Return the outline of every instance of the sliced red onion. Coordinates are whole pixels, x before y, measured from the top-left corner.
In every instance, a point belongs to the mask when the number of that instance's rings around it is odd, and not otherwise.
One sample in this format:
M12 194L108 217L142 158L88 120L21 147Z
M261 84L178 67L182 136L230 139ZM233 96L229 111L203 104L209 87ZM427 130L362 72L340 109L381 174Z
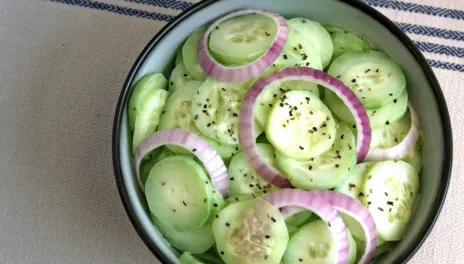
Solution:
M419 117L417 113L410 102L408 104L410 112L411 120L411 127L408 133L404 139L398 144L393 147L386 149L370 149L366 157L366 161L373 161L377 162L389 160L399 160L405 157L410 151L414 146L419 136L420 130L420 124Z
M308 191L297 189L285 189L273 192L265 196L264 199L277 208L291 207L295 207L295 206L309 210L317 214L321 219L327 223L334 240L334 244L338 251L338 258L334 263L348 263L349 253L349 245L348 234L343 220L336 210L324 199L312 191Z
M368 263L373 256L376 248L377 238L376 226L372 216L366 207L359 201L345 194L333 191L325 190L314 190L316 191L311 191L314 195L323 199L329 203L333 208L354 218L358 222L359 222L363 229L365 234L366 247L365 248L364 253L359 262L361 264ZM287 218L294 214L308 209L300 207L287 207L282 209L282 215Z
M306 67L293 67L281 70L257 81L248 91L243 101L239 118L239 140L245 156L253 169L267 181L282 188L290 187L290 183L281 172L269 164L258 154L256 146L255 137L253 133L255 105L258 97L265 89L275 82L279 82L293 80L301 80L313 82L322 85L336 93L345 103L351 111L355 117L358 129L357 156L358 162L362 162L369 150L371 139L371 130L368 116L364 107L351 89L346 86L339 80L322 71Z
M138 181L143 191L144 187L140 179L140 165L143 157L158 147L165 145L176 145L184 148L190 151L203 163L211 179L212 185L224 195L226 195L228 190L228 178L227 169L223 161L216 151L203 139L196 134L180 129L168 129L155 132L140 143L136 151L135 158L136 173Z
M198 53L199 64L208 75L217 80L224 82L242 82L250 80L267 70L277 59L279 57L285 46L288 38L288 33L287 22L283 17L276 13L260 10L246 9L231 13L217 20L205 31L199 44ZM260 57L251 63L243 66L225 66L219 63L211 54L208 47L208 43L210 32L221 23L228 19L250 13L254 13L264 15L273 19L278 26L278 31L269 49Z

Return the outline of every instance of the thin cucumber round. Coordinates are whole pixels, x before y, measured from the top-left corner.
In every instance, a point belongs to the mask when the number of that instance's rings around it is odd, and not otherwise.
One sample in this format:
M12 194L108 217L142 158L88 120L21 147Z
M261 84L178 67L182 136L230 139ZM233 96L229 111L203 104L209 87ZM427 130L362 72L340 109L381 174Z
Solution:
M250 166L242 151L240 153L233 157L228 168L229 178L229 195L253 194L257 197L261 197L268 192L278 189L278 188L267 182L258 175ZM275 152L271 144L257 144L258 153L270 164L274 166L275 162L274 156Z
M292 158L299 159L306 159L317 156L329 150L334 142L336 131L335 122L330 111L314 93L307 91L290 91L277 98L269 115L266 130L266 134L268 139L278 151Z
M321 56L314 46L300 31L294 30L290 30L288 39L285 47L278 59L274 63L272 69L281 69L287 67L293 67L297 66L304 67L309 67L321 70L323 69L321 60Z
M305 160L299 160L288 157L280 153L276 153L276 158L277 166L290 181L294 186L303 189L330 189L339 185L346 176L347 172L355 165L356 161L355 138L353 134L346 125L340 124L332 147L327 151L316 157Z
M384 52L378 51L370 51L350 51L339 57L332 63L328 71L329 74L339 79L353 90L356 95L361 101L364 107L370 109L377 109L392 102L393 99L399 97L405 88L406 84L406 79L400 66Z
M179 156L172 156L164 159L156 164L151 170L145 186L145 193L150 211L165 224L180 232L189 231L204 225L210 216L213 206L213 192L210 181L202 167L189 157Z
M182 53L185 66L195 80L202 81L207 80L207 74L203 70L199 63L198 58L198 49L200 40L205 30L203 29L199 29L191 34L185 43L182 49Z
M170 80L169 83L169 92L173 93L178 89L183 87L187 85L188 82L194 80L190 73L185 66L184 62L182 59L176 66L171 74Z
M257 197L253 194L240 194L238 195L231 195L225 200L226 206L230 205L231 204L243 201L252 200L256 198Z
M402 118L395 122L390 123L382 128L372 130L372 135L371 148L378 148L383 149L390 148L396 145L403 140L409 131L411 126L410 112L407 112ZM422 167L422 154L421 139L419 138L416 144L410 151L402 160L410 164L418 171L419 173Z
M406 113L408 105L408 94L407 89L404 89L400 96L390 100L392 101L384 106L380 108L376 109L366 109L370 121L370 125L372 129L382 128L388 124L394 122L399 119ZM356 121L348 108L343 102L336 94L329 90L325 91L325 97L324 101L327 102L327 105L332 112L338 119L351 125L355 125Z
M371 163L363 163L357 164L345 175L343 180L335 189L335 191L343 193L348 195L356 199L363 199L367 195L363 193L363 187L364 181L366 177L366 174L369 170L375 163L369 162Z
M286 219L285 221L288 227L290 225L292 226L299 227L305 223L309 220L313 212L305 210L295 214L292 216Z
M176 65L177 65L182 62L183 62L183 60L182 49L179 49L176 55L175 64Z
M167 90L167 81L163 74L159 73L151 73L153 74L148 74L141 78L135 85L135 87L130 99L128 109L129 122L129 126L133 132L134 131L137 114L140 112L140 106L149 92L155 89L162 89Z
M330 35L333 45L333 53L332 60L334 60L340 56L352 50L369 50L373 49L373 45L367 40L363 38L354 32L346 29L340 26L332 24L328 24L330 25L325 25L325 29L327 30Z
M158 127L160 130L172 128L180 128L196 134L204 138L218 153L225 161L229 159L240 151L239 144L232 145L224 144L201 134L194 121L194 117L192 113L192 100L203 83L200 81L188 81L184 86L172 94L167 101L162 115ZM177 154L181 155L194 156L190 151L178 146L172 145L167 145L168 148Z
M227 263L254 264L279 264L285 250L289 238L287 228L283 218L278 209L260 198L252 200L244 201L232 204L222 210L213 225L213 231L217 246L218 251L223 260Z
M135 153L136 150L141 141L155 131L158 125L162 111L169 95L167 91L160 89L153 89L146 94L138 107L135 124L135 128L133 138L133 152Z
M179 258L180 262L183 264L204 264L204 262L202 262L191 254L190 252L184 252Z
M365 203L374 219L379 237L387 241L397 241L401 239L411 217L418 193L419 184L419 180L417 172L412 166L405 162L401 161L387 161L378 163L369 170L367 179L364 185L364 193L367 193Z
M256 103L255 113L255 117L258 123L264 127L266 126L267 120L270 112L273 107L277 99L281 97L285 93L289 91L297 90L304 91L309 91L313 93L319 98L319 90L317 84L310 82L295 80L293 81L278 82L269 87L259 95L258 101Z
M238 143L238 117L242 100L250 85L249 83L224 83L208 78L201 86L193 98L192 105L192 111L194 115L194 122L202 134L226 144L234 145Z
M154 165L163 159L167 157L175 155L175 153L170 150L169 149L169 148L163 146L155 150L154 152L147 155L147 159L142 161L141 165L140 166L140 175L142 184L145 185L146 181L148 178L150 172Z
M209 37L209 48L215 57L227 65L239 65L248 64L264 54L265 51L271 46L272 42L277 34L278 26L273 19L267 16L259 14L249 14L238 16L228 19L217 26L211 33Z
M322 64L324 68L329 65L332 56L333 50L333 44L330 35L320 23L303 18L295 18L289 20L288 23L291 29L301 32L311 43L320 55Z
M152 219L154 223L162 234L171 245L176 248L183 251L188 251L195 254L200 254L205 252L212 247L215 242L212 227L217 215L224 207L224 201L222 195L216 190L214 195L213 193L214 204L212 213L205 225L193 230L184 232L180 232L162 222L152 213L151 214Z
M317 220L303 226L291 237L284 255L284 260L285 264L301 264L299 263L317 264L334 263L338 256L337 248L334 247L332 235L326 223L321 220ZM349 259L348 263L353 264L356 258L356 245L349 231L348 236L350 244L349 255Z

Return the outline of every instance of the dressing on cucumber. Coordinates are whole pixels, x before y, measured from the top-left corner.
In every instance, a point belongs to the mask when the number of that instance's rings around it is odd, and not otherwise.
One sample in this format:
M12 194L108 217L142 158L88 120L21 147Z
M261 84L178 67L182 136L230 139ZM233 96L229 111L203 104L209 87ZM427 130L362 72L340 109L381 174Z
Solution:
M184 62L182 59L180 62L176 64L176 66L171 74L170 80L169 83L169 92L173 93L178 89L183 87L187 85L188 82L194 80L194 79L190 73L185 66Z
M151 170L145 186L145 191L150 211L162 222L180 232L193 230L204 225L210 216L214 204L213 191L211 184L202 167L191 158L182 156L172 156L164 159L156 164Z
M219 141L225 144L238 144L238 116L240 112L241 102L246 92L250 86L249 82L243 83L225 83L217 81L209 77L201 86L193 98L192 107L192 112L194 115L194 121L197 127L204 135Z
M411 121L410 114L408 111L402 118L395 122L390 123L382 128L372 130L372 135L371 148L378 148L383 149L390 148L396 145L403 140L409 131L411 127ZM416 144L410 151L402 160L410 164L415 168L417 172L420 172L422 167L422 146L420 136Z
M324 68L329 65L332 57L333 49L333 44L331 38L329 34L320 23L303 18L296 18L288 20L288 23L291 29L298 31L304 35L314 47L319 54L320 54L322 66Z
M328 189L336 187L344 178L347 172L353 167L356 162L355 143L355 138L351 131L344 125L340 123L336 136L334 136L335 141L329 150L315 157L303 160L294 159L278 152L276 154L276 158L277 166L295 187L311 190L314 189Z
M401 239L411 217L418 192L419 184L419 180L417 172L412 166L405 162L401 161L387 161L378 163L369 170L368 175L363 190L367 195L364 203L368 208L374 219L379 237L387 241L397 241Z
M303 226L293 235L288 244L284 257L285 264L293 264L306 263L310 264L327 263L333 263L337 258L337 250L333 243L333 238L328 226L323 220L318 220ZM350 244L348 264L354 264L356 257L356 245L349 231L348 233L348 237Z
M160 89L153 89L146 93L138 108L136 116L134 133L133 140L133 152L135 153L136 149L141 141L155 131L158 125L162 111L169 95L167 91Z
M228 171L229 175L229 195L253 194L255 198L256 197L260 197L267 193L272 191L278 189L278 188L267 182L258 175L250 166L243 153L239 153L231 160ZM266 160L269 164L275 164L274 156L275 152L273 147L269 144L258 144L258 150L261 156L264 156Z
M257 199L235 203L228 206L220 212L218 217L213 226L213 231L217 245L218 251L223 260L227 263L256 264L266 263L273 264L279 264L285 250L289 238L287 228L280 212L274 207L262 199L258 198Z
M191 75L195 80L202 81L206 80L208 76L206 74L201 67L198 61L198 52L199 42L205 30L206 29L202 28L192 33L185 43L182 49L182 55L186 69L190 72Z
M324 26L330 35L333 45L333 53L332 60L334 60L340 56L352 50L369 50L373 49L373 45L367 40L363 38L354 32L337 25L329 24Z
M408 105L408 96L407 89L404 89L401 95L392 99L391 98L391 102L382 107L375 109L366 109L370 121L370 125L372 129L376 129L381 128L385 126L398 120L406 113ZM355 125L356 121L351 113L348 108L338 96L331 91L326 89L324 101L325 101L332 112L338 119L351 125Z
M321 57L319 53L314 46L300 31L294 30L290 30L288 39L284 49L278 59L274 63L273 67L276 69L281 69L287 67L293 67L297 66L306 67L310 67L315 69L322 70L322 64Z
M335 139L336 129L334 120L330 111L314 93L307 91L289 91L276 99L269 115L266 130L266 134L268 139L278 151L290 157L297 159L305 159L317 156L330 149Z
M348 52L334 60L328 71L329 74L337 78L353 90L356 95L361 101L364 107L368 109L376 109L391 103L394 98L398 98L406 87L406 79L400 66L384 52L368 50L370 51L352 51Z
M319 90L317 84L310 82L298 80L291 80L293 81L278 82L269 87L264 91L260 95L257 104L256 102L255 117L258 123L264 127L266 126L267 121L270 112L274 106L276 99L281 97L285 93L289 91L297 90L304 91L309 91L313 93L319 97Z
M240 151L240 148L238 144L230 145L222 143L203 135L195 124L192 112L192 101L198 90L204 82L198 81L189 81L183 85L185 86L177 90L168 98L162 115L160 120L159 127L160 130L172 128L180 128L196 134L200 136L208 142L218 153L224 160L228 160ZM175 153L180 155L193 156L190 150L186 150L181 147L173 145L166 146Z
M167 86L167 81L163 74L159 73L151 73L153 74L148 74L142 77L136 84L133 92L132 93L128 108L129 122L129 126L133 132L135 128L135 123L137 115L140 111L140 107L142 103L145 99L150 91L157 89L162 89L166 90Z
M152 212L151 214L152 222L156 225L158 229L170 244L180 250L185 251L196 254L204 253L213 246L214 242L214 237L212 229L212 226L216 218L216 216L224 207L224 201L222 196L219 192L215 191L213 195L214 203L218 206L213 206L213 210L208 220L204 225L200 227L190 231L180 232L166 224L162 223Z
M218 25L211 33L209 37L209 48L213 55L222 63L226 65L241 65L248 64L264 54L264 53L270 46L278 31L278 25L270 17L260 14L248 14L228 19Z

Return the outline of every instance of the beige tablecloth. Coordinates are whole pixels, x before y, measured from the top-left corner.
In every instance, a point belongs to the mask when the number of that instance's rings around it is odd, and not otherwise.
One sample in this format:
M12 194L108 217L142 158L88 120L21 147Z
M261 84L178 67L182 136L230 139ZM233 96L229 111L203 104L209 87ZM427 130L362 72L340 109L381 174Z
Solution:
M171 18L188 6L188 2L164 0L57 0L0 0L0 263L158 263L135 232L124 210L117 191L112 170L110 142L114 109L123 82L131 66L141 50L158 30ZM382 12L402 26L418 44L431 62L444 90L453 122L455 151L453 177L445 207L432 234L410 263L464 263L463 238L462 231L464 224L464 164L463 142L464 128L464 74L463 70L464 26L464 5L462 0L411 0L407 3L393 0L367 0Z

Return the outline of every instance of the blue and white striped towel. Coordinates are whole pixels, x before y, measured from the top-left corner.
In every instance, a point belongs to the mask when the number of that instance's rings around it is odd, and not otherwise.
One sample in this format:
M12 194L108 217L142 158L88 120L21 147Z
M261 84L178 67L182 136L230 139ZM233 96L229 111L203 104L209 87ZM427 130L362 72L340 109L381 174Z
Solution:
M158 263L133 230L122 207L115 187L110 158L110 142L112 121L116 101L129 69L144 46L165 24L197 1L161 0L0 0L0 263ZM464 205L461 201L464 194L464 138L464 103L464 0L363 0L391 19L414 40L433 68L440 82L448 104L453 124L455 150L453 176L447 200L439 220L425 244L410 263L464 263L462 227L464 223Z

